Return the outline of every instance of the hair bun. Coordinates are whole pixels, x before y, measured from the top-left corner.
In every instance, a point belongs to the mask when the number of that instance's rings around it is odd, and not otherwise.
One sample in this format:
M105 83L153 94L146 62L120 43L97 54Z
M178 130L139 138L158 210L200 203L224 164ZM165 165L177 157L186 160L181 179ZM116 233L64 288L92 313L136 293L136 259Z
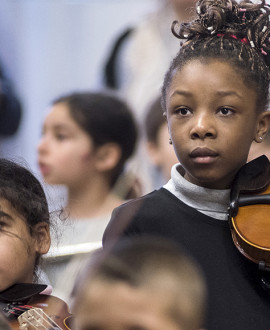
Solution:
M269 20L270 10L270 5L266 4L265 0L261 0L258 4L247 0L242 1L239 3L234 0L199 0L196 7L197 19L191 22L181 24L178 32L176 32L176 22L173 22L172 27L172 32L177 38L190 40L194 38L201 38L211 36L219 35L231 37L232 36L236 39L241 39L246 38L250 46L257 49L262 54L267 65L270 66L270 24Z

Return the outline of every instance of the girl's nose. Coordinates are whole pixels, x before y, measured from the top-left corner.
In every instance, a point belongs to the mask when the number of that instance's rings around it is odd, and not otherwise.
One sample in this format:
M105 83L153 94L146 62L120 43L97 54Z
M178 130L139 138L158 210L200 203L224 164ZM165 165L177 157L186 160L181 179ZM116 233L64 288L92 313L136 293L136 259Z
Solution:
M199 115L194 117L193 127L192 128L190 134L192 139L196 139L215 138L216 136L216 129L213 116L210 114L201 114Z
M40 140L37 146L37 150L39 154L46 152L47 148L47 145L46 138L43 136Z

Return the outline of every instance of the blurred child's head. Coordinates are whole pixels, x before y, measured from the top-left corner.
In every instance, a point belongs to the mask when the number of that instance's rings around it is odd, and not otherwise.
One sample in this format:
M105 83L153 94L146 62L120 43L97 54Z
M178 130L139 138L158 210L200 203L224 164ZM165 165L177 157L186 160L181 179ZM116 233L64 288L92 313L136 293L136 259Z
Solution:
M115 96L110 95L103 93L74 93L59 98L53 102L52 108L45 120L43 130L43 136L38 147L40 168L46 182L53 184L64 184L71 185L96 173L96 171L101 172L108 177L109 185L113 185L123 170L126 161L134 153L137 136L137 131L135 123L131 113L126 104Z
M169 135L166 120L163 114L161 103L161 99L159 96L151 105L146 115L145 122L145 127L147 143L147 151L150 159L154 166L156 166L161 172L165 180L169 180L171 172L171 168L178 160L175 154L173 147L169 143Z
M125 239L119 243L110 251L99 251L93 256L88 265L79 276L75 285L74 296L74 314L77 321L76 329L116 329L120 330L135 329L160 330L167 329L174 330L185 330L198 329L202 324L204 315L205 293L204 279L198 266L182 252L178 245L164 239L164 238L145 237L136 237Z
M235 174L241 166L245 164L252 141L260 142L266 133L269 125L269 112L265 111L268 100L270 49L269 38L270 34L269 9L264 3L256 4L246 1L239 2L226 0L200 0L197 5L198 18L192 22L181 25L179 32L175 32L175 25L172 26L173 33L181 39L187 39L172 63L165 77L162 94L163 107L167 117L169 131L177 156L185 171L185 178L195 184L210 188L223 189L229 187Z
M4 159L0 159L0 215L1 219L0 260L0 291L16 283L24 282L31 283L41 255L47 253L50 246L50 219L47 201L42 186L32 173L27 169L17 163Z

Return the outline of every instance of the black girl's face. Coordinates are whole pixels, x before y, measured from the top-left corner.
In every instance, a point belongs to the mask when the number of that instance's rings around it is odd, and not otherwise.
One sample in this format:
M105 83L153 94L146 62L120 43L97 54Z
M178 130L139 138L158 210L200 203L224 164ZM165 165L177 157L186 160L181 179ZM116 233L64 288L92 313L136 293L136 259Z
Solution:
M208 63L202 63L198 60L193 60L185 65L181 70L176 72L167 91L166 102L168 127L176 154L180 162L186 171L185 178L192 183L206 188L221 189L229 188L233 178L240 167L245 164L251 143L254 139L259 142L259 137L265 134L268 126L268 117L263 113L259 114L256 110L256 93L245 85L240 74L229 63L214 60Z
M25 219L20 216L7 200L0 198L0 292L6 289L16 283L31 283L33 279L34 267L35 266L36 254L38 250L37 242L35 238L31 236Z

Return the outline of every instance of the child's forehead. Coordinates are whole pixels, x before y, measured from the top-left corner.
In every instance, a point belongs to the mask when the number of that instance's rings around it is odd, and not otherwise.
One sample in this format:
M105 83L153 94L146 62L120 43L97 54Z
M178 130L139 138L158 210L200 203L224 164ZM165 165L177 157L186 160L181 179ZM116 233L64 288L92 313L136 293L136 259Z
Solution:
M174 68L173 72L172 77L179 73L184 71L188 68L195 68L197 69L198 67L203 68L206 70L210 67L214 66L214 67L222 69L222 68L226 67L231 69L232 71L238 73L236 74L241 74L240 72L236 71L236 66L231 61L224 59L212 57L208 58L200 57L196 58L193 58L189 60L185 61ZM204 78L207 79L207 77Z
M99 320L100 323L105 319L112 324L122 325L127 324L152 330L175 329L179 327L175 325L175 321L171 317L169 311L172 301L169 294L165 294L154 290L150 290L146 287L137 286L135 287L123 282L106 282L94 281L89 284L88 290L84 290L83 298L78 302L87 310L89 310L89 323L93 320ZM82 308L78 305L78 311ZM78 314L83 315L83 310L82 312ZM174 327L170 327L173 323Z
M11 223L15 223L14 224L19 222L25 224L27 222L23 215L15 208L9 200L0 196L0 214L1 218L5 218L7 220Z
M219 92L234 91L243 95L251 90L247 85L243 78L240 71L235 69L234 65L226 61L221 61L213 59L207 62L195 59L188 62L180 68L174 70L169 87L167 90L167 96L171 96L172 92L180 86L181 86L181 90L189 89L195 92L195 84L200 84L206 91L216 90ZM254 97L256 96L254 92Z

